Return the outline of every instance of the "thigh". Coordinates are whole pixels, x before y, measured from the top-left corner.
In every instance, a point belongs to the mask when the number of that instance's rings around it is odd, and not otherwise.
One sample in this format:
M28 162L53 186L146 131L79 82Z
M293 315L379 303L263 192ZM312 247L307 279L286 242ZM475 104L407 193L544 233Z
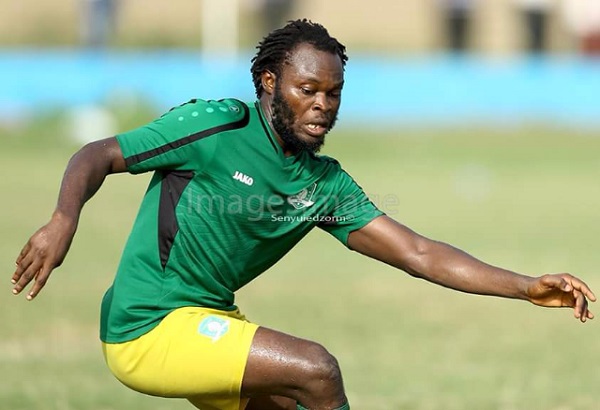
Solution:
M120 344L104 344L109 366L117 378L128 386L143 393L164 397L188 398L196 407L240 410L240 390L246 361L257 326L246 321L239 312L226 312L210 309L189 307L178 309L170 314L154 329L145 335L133 341Z

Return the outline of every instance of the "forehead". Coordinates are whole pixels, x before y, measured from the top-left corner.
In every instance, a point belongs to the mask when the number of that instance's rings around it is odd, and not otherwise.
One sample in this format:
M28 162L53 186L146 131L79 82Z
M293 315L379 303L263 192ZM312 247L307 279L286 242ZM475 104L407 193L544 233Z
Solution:
M292 50L282 68L282 77L286 80L297 80L295 81L309 80L319 82L326 82L339 83L343 82L344 76L344 71L341 59L337 54L319 50L309 44L305 43L299 45Z

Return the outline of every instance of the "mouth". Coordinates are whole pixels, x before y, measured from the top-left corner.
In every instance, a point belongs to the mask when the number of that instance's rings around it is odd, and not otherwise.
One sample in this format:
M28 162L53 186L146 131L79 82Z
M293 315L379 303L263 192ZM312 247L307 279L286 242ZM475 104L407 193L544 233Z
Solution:
M326 124L321 122L319 123L309 123L304 126L305 132L310 136L316 138L323 138L326 133L328 132L328 128Z

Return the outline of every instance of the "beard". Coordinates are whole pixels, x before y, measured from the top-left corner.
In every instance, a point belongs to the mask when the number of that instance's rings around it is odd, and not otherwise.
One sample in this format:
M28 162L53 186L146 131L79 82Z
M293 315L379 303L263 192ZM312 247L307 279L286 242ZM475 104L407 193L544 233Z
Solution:
M273 114L272 123L274 129L283 142L285 152L289 151L295 154L305 151L312 153L318 153L324 144L324 138L311 140L307 141L299 137L292 128L296 118L293 110L282 95L279 84L276 84L272 105L272 110ZM337 119L337 113L336 113L328 128L327 132L333 128Z

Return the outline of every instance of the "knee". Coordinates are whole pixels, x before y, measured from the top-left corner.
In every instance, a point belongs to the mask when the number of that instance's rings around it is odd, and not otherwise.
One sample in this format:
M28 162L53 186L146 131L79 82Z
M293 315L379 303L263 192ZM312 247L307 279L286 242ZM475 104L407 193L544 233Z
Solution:
M317 389L334 390L342 389L342 377L340 368L337 359L322 346L318 344L314 343L306 350L307 358L307 362L305 367L307 379L306 381L308 386L311 390Z

